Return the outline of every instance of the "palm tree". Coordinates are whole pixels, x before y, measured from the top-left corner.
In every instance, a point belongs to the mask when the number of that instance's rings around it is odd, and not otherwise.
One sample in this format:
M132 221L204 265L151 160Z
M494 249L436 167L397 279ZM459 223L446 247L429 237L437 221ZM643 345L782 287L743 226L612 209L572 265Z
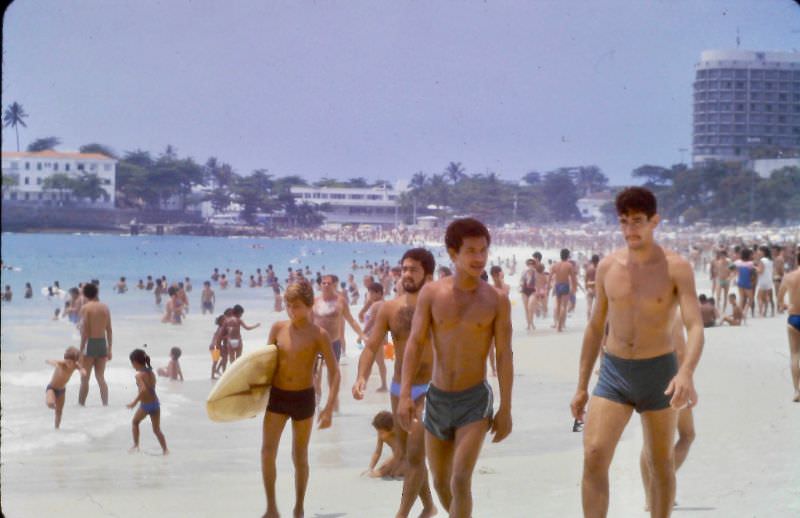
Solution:
M19 145L18 126L20 125L26 127L24 120L28 115L20 104L15 102L8 107L4 113L3 120L4 126L7 127L11 126L14 127L16 135L17 150L19 153Z
M465 169L460 162L453 162L451 161L445 169L444 173L451 182L455 184L462 180L466 177Z

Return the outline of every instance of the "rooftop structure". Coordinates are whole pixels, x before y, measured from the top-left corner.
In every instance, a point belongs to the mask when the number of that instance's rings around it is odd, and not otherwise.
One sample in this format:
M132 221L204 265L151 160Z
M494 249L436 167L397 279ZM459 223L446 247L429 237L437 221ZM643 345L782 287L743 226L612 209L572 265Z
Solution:
M354 224L368 224L388 226L395 226L400 223L398 198L401 191L390 188L377 187L367 188L321 187L305 187L293 186L290 191L298 203L310 203L320 207L320 212L325 218L325 223Z

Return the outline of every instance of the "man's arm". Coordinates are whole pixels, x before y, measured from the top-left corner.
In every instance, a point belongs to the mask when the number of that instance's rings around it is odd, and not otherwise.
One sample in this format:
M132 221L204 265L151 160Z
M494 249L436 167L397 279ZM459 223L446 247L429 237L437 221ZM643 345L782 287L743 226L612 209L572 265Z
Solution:
M419 368L424 347L429 343L428 337L430 332L431 312L433 297L433 292L435 288L433 284L426 284L421 290L417 300L417 306L413 316L410 334L406 342L401 379L400 400L398 404L397 415L400 425L405 430L409 430L416 411L411 396L413 378Z
M498 306L494 324L494 335L498 381L500 393L500 405L492 425L494 435L493 442L499 442L511 433L512 426L511 411L511 398L513 379L513 353L511 345L512 328L511 317L511 308L509 299L504 296L498 296Z
M373 319L374 324L372 327L371 332L359 357L357 379L353 386L352 391L353 397L359 400L363 398L366 382L370 375L372 365L380 347L383 345L385 336L389 329L388 318L387 304L383 304L379 309L376 316Z
M789 277L788 275L784 275L777 294L777 303L779 310L783 310L787 308L784 301L786 294L788 290L788 281Z
M249 326L244 323L244 321L240 320L240 323L243 328L249 331L257 328L260 327L261 323L256 323L255 325Z
M327 368L329 384L329 391L326 405L320 413L318 419L320 429L326 428L331 425L333 408L338 395L340 383L340 373L336 359L333 352L333 347L328 333L320 328L320 336L318 339L318 349L322 354Z
M585 330L582 346L579 365L579 378L576 393L570 405L574 419L582 419L585 411L585 406L588 401L588 386L592 370L597 358L604 333L604 328L608 311L608 301L604 286L604 278L613 258L609 257L599 263L596 275L596 297L595 308Z
M695 391L692 378L701 356L704 343L703 322L695 287L693 270L691 264L680 258L673 267L679 305L683 322L687 332L687 344L684 359L680 366L677 374L670 383L664 394L672 395L670 403L673 408L681 408L688 404L689 408L697 404L697 395Z
M344 297L340 296L343 318L348 322L351 327L361 339L365 339L364 333L357 321L353 317L351 313L348 305L345 301Z
M85 306L83 306L80 311L80 318L79 322L81 338L80 345L80 354L82 357L85 353L88 340L88 326L89 328L88 318L89 316Z

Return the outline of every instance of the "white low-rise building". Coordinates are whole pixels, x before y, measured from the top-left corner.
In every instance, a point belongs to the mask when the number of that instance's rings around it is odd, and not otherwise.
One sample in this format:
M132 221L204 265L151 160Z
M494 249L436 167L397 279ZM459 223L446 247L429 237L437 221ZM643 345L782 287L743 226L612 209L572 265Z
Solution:
M604 223L606 218L601 209L603 206L612 201L613 197L610 192L600 192L589 194L586 196L577 200L576 204L582 219L589 219L596 223Z
M116 168L117 161L104 155L93 153L63 152L51 150L37 152L2 152L2 176L14 179L14 185L3 185L3 200L49 205L60 205L66 202L84 203L101 208L113 208L115 202ZM75 179L85 173L97 175L105 194L93 202L88 199L77 199L71 192L60 189L44 189L45 179L57 174L64 174Z
M800 158L776 158L772 159L757 159L750 161L749 166L763 178L769 178L773 171L779 170L788 167L793 167L800 168Z
M386 187L358 188L332 187L308 187L292 186L291 192L297 204L309 203L320 207L320 214L325 217L325 223L352 224L366 224L388 226L396 226L403 221L399 211L399 196L402 190Z

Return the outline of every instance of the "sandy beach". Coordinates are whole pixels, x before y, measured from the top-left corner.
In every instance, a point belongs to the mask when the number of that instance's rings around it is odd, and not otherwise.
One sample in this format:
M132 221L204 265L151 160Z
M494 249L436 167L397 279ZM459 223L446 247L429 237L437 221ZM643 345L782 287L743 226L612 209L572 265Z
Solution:
M51 372L43 360L59 357L70 342L71 329L60 322L4 327L2 362L2 510L6 517L153 516L165 517L260 516L266 509L260 471L261 419L224 424L209 422L203 406L210 387L208 347L212 318L192 312L180 328L159 324L156 315L114 318L114 358L109 365L110 406L101 407L96 383L92 380L87 408L77 406L78 376L69 383L62 430L52 429L52 413L44 404L44 388ZM785 318L748 319L746 327L706 329L706 347L695 380L700 399L695 414L697 437L685 464L678 474L676 516L721 517L788 517L800 515L800 440L800 404L792 403ZM513 296L515 371L513 402L514 432L501 444L485 443L473 481L474 517L571 517L580 515L581 433L573 433L569 405L575 386L586 309L582 297L563 334L550 329L550 319L537 322L537 331L526 333L515 277L509 277ZM375 442L370 420L377 411L389 408L388 395L375 393L378 373L373 373L366 401L356 402L350 395L359 352L351 335L342 368L341 410L330 429L313 432L310 450L311 475L306 503L307 517L393 517L400 496L401 482L362 478ZM172 455L163 458L147 421L142 426L142 453L129 455L131 412L123 406L135 396L133 371L126 358L131 349L148 342L154 366L166 365L169 347L180 344L185 382L159 381L158 390L162 405L162 424ZM640 421L635 414L618 447L611 471L610 517L645 516L638 460L642 441ZM245 346L265 340L271 322L284 316L271 312L271 298L246 294L247 323L262 322L262 327L244 335ZM278 458L278 495L282 514L289 517L294 496L288 428ZM8 340L45 341L49 346L22 352L6 352ZM243 292L221 294L220 307ZM698 274L700 291L708 290L706 274Z

